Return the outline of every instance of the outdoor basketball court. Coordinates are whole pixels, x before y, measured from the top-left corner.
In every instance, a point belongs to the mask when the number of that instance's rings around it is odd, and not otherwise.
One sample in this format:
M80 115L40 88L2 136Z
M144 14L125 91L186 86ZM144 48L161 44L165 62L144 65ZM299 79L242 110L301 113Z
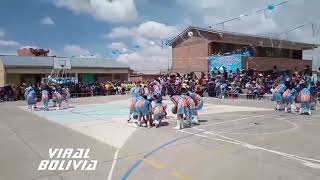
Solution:
M34 129L28 125L29 130L36 134L37 129L46 128L46 132L41 131L44 137L48 133L60 134L67 138L57 139L53 137L40 140L47 141L46 146L38 147L31 136L25 141L28 146L46 157L48 148L55 146L64 147L68 146L67 139L77 142L76 147L92 148L93 157L97 158L99 162L96 171L58 171L54 173L44 172L40 175L30 176L34 179L76 179L117 179L203 179L302 179L320 179L320 147L319 143L320 129L320 112L315 112L311 117L306 115L289 114L273 111L273 103L268 101L240 100L221 100L205 98L205 107L200 116L200 125L178 131L172 129L175 125L175 117L171 112L172 103L165 101L168 105L169 119L165 120L164 126L157 129L137 128L134 123L127 123L128 115L128 107L129 96L115 96L111 97L99 97L79 99L73 99L72 108L60 111L52 110L48 112L42 111L26 112L25 107L20 105L10 105L26 117L30 117L30 124L35 117L42 125ZM30 168L36 172L40 160L34 160ZM60 132L54 132L57 125ZM95 143L88 143L89 139ZM64 135L67 131L70 135ZM14 126L18 126L18 121ZM73 147L72 142L69 147Z

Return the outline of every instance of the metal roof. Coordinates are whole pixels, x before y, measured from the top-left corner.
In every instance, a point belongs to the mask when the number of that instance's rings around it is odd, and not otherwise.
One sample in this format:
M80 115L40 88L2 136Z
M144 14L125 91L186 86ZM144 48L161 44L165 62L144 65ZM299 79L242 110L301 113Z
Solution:
M71 58L71 66L74 67L80 67L97 68L129 68L129 66L127 64L119 62L115 60L106 59L98 58Z
M26 56L6 55L0 55L0 59L5 67L23 67L44 68L53 68L53 61L54 57L36 57ZM97 58L70 58L71 62L71 67L80 68L124 68L129 69L129 65L109 59Z
M302 49L309 49L316 48L320 46L319 44L315 44L300 42L291 41L287 40L280 39L278 38L270 37L255 35L240 33L227 31L217 30L205 28L190 26L173 38L173 39L167 44L172 46L179 38L181 36L188 32L193 30L197 30L210 33L214 33L218 34L221 33L224 35L235 36L250 39L269 40L276 41L280 41L284 43L293 44L298 47L302 47Z

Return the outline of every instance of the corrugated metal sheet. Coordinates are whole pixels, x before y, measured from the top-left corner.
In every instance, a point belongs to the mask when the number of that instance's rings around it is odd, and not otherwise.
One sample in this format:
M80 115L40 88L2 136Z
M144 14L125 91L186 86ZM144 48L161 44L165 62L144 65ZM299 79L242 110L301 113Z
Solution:
M53 57L34 57L20 56L16 56L0 55L0 59L5 67L27 67L42 68L40 67L47 68L53 68ZM129 68L128 64L121 63L114 60L98 58L71 58L71 65L72 67L81 68Z
M46 67L53 68L53 58L51 57L34 57L16 56L0 56L0 58L2 61L4 66L7 67Z
M71 58L71 66L74 67L81 67L98 68L128 68L130 67L126 64L118 62L114 60L105 59L95 58Z

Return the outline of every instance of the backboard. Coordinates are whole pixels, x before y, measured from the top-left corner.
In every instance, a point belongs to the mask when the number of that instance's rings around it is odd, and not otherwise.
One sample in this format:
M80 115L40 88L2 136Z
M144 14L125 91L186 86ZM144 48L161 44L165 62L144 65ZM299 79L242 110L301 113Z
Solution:
M52 60L54 61L53 65L54 63L54 69L71 69L71 65L70 58L58 58L56 57Z

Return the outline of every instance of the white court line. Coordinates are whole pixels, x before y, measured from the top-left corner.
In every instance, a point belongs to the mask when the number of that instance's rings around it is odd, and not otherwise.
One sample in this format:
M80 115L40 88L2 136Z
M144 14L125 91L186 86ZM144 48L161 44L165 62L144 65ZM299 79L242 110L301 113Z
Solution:
M202 133L215 135L220 137L223 139L218 138L214 138L204 135L197 133L188 132L183 130L179 131L181 132L194 135L196 136L203 137L213 140L226 142L237 145L241 145L243 147L253 150L260 150L275 154L291 159L302 162L305 166L317 169L320 169L320 160L303 157L291 154L285 153L282 152L269 149L268 149L254 145L241 141L218 134L217 134L210 132L205 131L202 129L196 128L192 128L201 131L202 131Z
M197 126L198 127L204 127L213 126L221 124L225 124L226 123L240 121L253 118L263 117L265 115L260 115L258 116L250 116L243 118L236 119L228 121L226 121L215 123L203 125Z
M251 115L239 115L233 114L235 115L229 114L214 114L214 116L225 117L236 117L234 116L239 117L247 117ZM206 116L213 116L211 115L203 115Z
M183 132L184 133L193 135L206 138L218 141L227 142L233 144L239 145L241 144L233 141L229 141L224 139L214 138L204 135L198 134L200 133L194 133L183 130L179 130L179 132Z
M117 149L114 155L113 161L110 171L109 170L108 180L112 180L112 177L115 165L116 165L118 154L120 149Z
M225 132L221 132L213 131L218 134L223 134L238 135L248 135L252 136L255 135L253 136L264 135L272 135L285 133L293 131L297 129L298 129L298 125L294 123L289 121L290 120L283 120L285 121L292 125L292 128L286 129L279 131L275 132L263 133L239 133Z
M312 161L319 163L320 163L320 160L308 158L295 155L290 154L277 151L272 150L257 146L241 141L231 138L224 136L220 134L218 134L211 132L207 132L205 133L214 135L233 141L235 141L242 144L243 145L247 145L254 149L258 149L266 151L271 152L282 155L286 155L288 156L297 158L305 160Z

